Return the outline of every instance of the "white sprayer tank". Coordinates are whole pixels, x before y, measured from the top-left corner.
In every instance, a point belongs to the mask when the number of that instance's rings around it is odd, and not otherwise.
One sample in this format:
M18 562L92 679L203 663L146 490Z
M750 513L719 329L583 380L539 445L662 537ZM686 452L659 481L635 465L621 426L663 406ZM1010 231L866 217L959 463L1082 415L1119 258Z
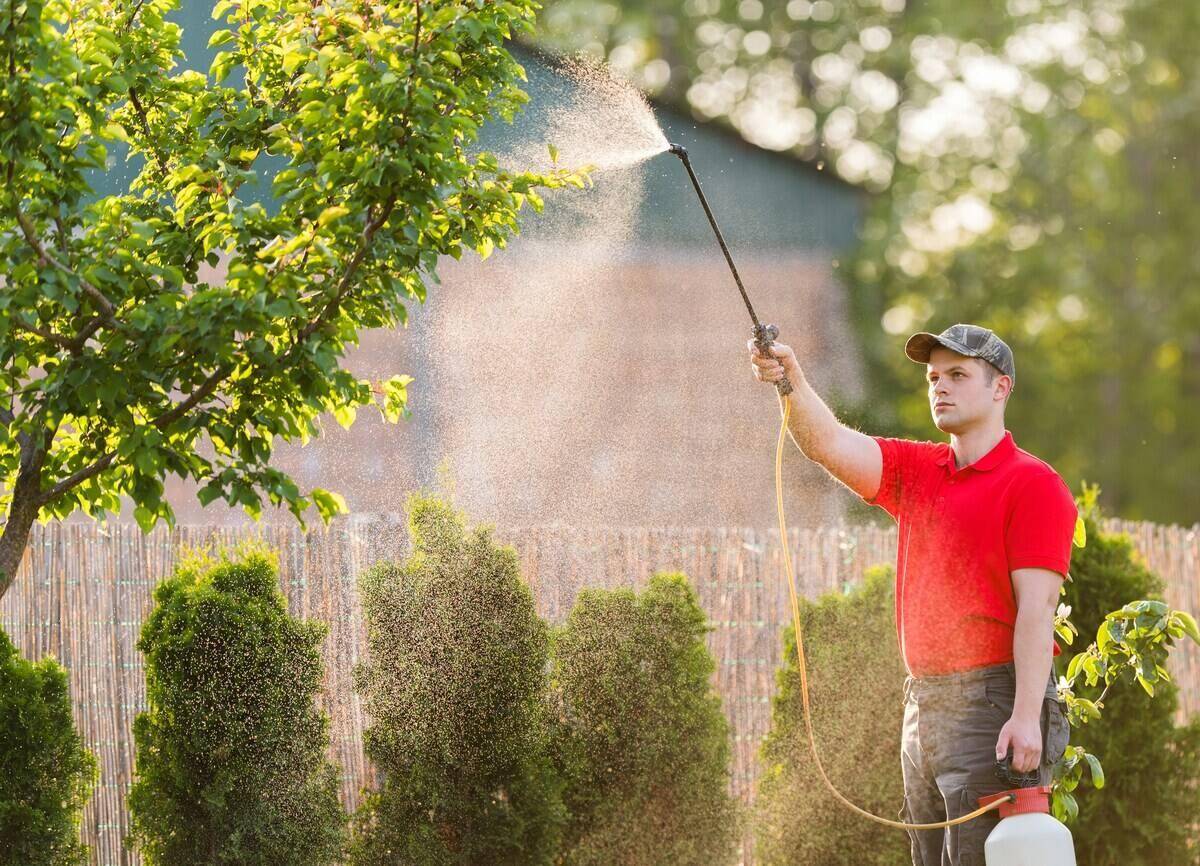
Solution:
M1016 801L999 806L1000 821L987 838L985 845L985 866L1076 866L1072 837L1067 827L1051 816L1049 805L1049 786L1016 789L980 798L980 805L986 805L999 799L1015 795Z

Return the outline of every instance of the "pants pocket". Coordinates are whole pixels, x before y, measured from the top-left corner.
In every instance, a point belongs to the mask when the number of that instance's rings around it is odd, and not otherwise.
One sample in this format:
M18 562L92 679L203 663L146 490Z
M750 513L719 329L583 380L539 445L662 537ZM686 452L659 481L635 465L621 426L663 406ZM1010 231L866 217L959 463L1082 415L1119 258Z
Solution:
M1052 766L1061 760L1069 743L1070 731L1069 723L1062 705L1056 698L1048 698L1045 703L1047 716L1047 725L1043 761L1044 766Z
M1015 700L1015 683L1010 681L994 680L989 680L984 684L983 695L986 705L990 708L1001 725L1011 717Z
M952 866L985 866L984 852L986 840L999 821L998 813L994 810L955 828L957 832L952 838L947 855ZM960 815L969 813L980 807L979 798L988 794L995 793L994 789L986 789L969 787L962 790L961 795Z

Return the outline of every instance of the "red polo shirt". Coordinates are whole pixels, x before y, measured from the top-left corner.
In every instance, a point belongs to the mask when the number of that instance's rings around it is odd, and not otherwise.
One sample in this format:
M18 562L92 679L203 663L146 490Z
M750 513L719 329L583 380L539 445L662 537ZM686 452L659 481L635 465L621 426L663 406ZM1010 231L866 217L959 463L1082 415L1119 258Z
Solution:
M957 470L950 444L877 437L884 463L879 491L869 502L885 509L897 521L896 616L900 646L909 671L916 676L944 674L1012 661L1016 606L1010 572L1035 567L1067 574L1077 510L1067 485L1049 465L1017 447L1010 432L1003 440L977 462Z

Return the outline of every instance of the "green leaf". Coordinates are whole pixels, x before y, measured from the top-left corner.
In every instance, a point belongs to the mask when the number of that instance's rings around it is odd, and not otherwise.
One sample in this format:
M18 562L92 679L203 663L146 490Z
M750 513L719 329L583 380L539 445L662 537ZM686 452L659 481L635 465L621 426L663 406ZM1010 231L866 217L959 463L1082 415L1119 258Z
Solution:
M235 147L230 152L230 158L235 161L240 162L252 163L260 152L260 148Z
M1089 752L1085 752L1084 755L1090 769L1093 785L1098 789L1103 788L1105 783L1104 773L1099 759L1094 755Z
M1061 814L1056 810L1056 817L1064 823L1069 823L1075 820L1078 815L1078 805L1075 796L1064 791L1060 793L1056 806L1061 805Z
M221 51L216 55L211 64L209 70L209 74L215 84L219 84L227 77L237 60L237 56L234 52L226 51Z
M552 163L557 164L558 160L559 152L555 145L549 142L547 145L548 150Z
M319 216L317 222L319 226L324 226L344 216L350 212L349 208L341 205L336 205L325 208Z
M197 491L197 497L202 506L206 506L222 496L222 490L218 481L214 480Z
M1078 673L1086 654L1084 653L1079 653L1072 658L1068 665L1066 675L1067 681L1073 681Z
M137 505L134 510L135 519L144 533L149 533L153 528L157 520L157 514L150 509L142 505Z
M287 298L278 298L267 305L266 312L274 318L284 318L303 311L299 304Z
M134 464L139 471L147 475L154 475L158 470L160 463L155 452L149 449L139 449L134 455Z
M352 406L341 406L334 409L332 413L339 424L339 425L348 430L353 424L356 417L356 407Z
M411 376L403 375L397 375L382 383L382 389L384 397L382 413L386 421L390 423L396 423L403 417L407 415L407 386L414 381Z
M290 75L294 73L296 69L302 65L307 61L309 52L305 50L289 50L283 55L282 65L284 72Z
M473 40L479 41L484 31L484 25L478 19L468 16L464 16L461 20L461 27L466 30Z
M1173 620L1181 626L1183 630L1195 643L1200 644L1200 630L1194 617L1184 611L1178 610L1173 612L1172 616Z
M109 122L98 132L104 138L128 143L130 139L123 125L115 122Z
M336 515L348 513L348 508L343 497L336 493L320 488L314 488L311 492L312 499L318 510L324 523L329 523Z
M441 56L448 62L455 67L459 69L463 69L463 64L461 56L456 51L450 50L441 51Z
M232 30L217 30L210 38L208 42L208 48L214 48L235 41L236 35Z

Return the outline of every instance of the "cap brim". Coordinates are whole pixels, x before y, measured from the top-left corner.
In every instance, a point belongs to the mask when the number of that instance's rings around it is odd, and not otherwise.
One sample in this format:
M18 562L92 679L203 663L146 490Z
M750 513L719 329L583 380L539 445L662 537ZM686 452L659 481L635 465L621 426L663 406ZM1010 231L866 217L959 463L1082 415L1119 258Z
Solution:
M905 344L905 354L913 361L922 364L928 363L933 349L940 347L945 348L967 357L979 357L976 353L964 345L940 336L925 332L921 332L911 336Z

